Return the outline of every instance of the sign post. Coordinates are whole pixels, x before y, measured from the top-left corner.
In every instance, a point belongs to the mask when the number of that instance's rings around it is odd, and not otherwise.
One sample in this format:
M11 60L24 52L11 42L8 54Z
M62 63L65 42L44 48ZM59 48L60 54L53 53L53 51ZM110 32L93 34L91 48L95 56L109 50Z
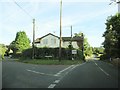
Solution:
M76 53L77 55L77 50L72 50L72 54L75 56L71 59L74 60Z

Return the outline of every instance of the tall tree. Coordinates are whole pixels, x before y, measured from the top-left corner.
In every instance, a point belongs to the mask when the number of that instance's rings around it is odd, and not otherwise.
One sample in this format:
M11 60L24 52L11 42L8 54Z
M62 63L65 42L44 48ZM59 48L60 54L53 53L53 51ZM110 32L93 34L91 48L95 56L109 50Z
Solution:
M93 53L97 55L102 54L103 54L104 50L105 49L101 46L102 47L94 47L93 49Z
M4 44L0 44L0 60L2 58L3 60L4 56L4 55L7 49L5 45Z
M104 51L107 56L112 58L113 57L120 57L120 13L117 14L113 16L109 16L107 19L105 25L106 23L106 30L103 35L104 38L105 36L105 41L103 43L105 50L106 51Z
M84 54L85 56L91 56L92 55L92 48L88 42L87 38L85 36L82 32L73 34L75 35L75 37L82 37L82 33L84 38L84 44L83 44L84 45ZM79 49L83 49L81 48L81 45L78 45L79 46ZM81 43L80 43L81 44Z
M16 37L14 41L10 44L10 48L12 49L14 53L19 52L21 52L26 49L30 47L30 41L25 32L23 31L18 32L16 33Z

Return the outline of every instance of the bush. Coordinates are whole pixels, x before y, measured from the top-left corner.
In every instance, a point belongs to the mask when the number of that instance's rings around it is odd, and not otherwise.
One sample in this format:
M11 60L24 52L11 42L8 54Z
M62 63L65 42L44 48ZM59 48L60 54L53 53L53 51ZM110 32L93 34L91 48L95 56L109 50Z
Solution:
M28 48L30 49L27 49L23 51L21 56L24 57L28 58L32 58L32 48Z
M58 59L59 57L59 48L50 48L44 47L46 48L35 48L35 59L46 59L45 55L46 56L51 56L53 57L49 59ZM68 48L61 48L61 59L66 60L71 60L71 50ZM22 57L25 58L32 58L32 48L31 48L24 50L22 53ZM79 50L77 50L78 54L76 55L75 56L76 61L77 60L82 59L82 52Z
M20 58L22 55L22 53L15 53L10 55L12 55L12 58Z
M120 68L120 58L117 58L113 59L111 63L119 68Z
M106 54L104 54L100 56L100 60L107 60L111 58Z

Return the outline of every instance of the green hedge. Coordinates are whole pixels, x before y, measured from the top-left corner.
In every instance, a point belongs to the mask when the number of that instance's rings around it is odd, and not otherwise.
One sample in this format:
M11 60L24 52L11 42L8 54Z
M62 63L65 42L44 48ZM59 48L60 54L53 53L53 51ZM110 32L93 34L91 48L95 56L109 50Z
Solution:
M46 59L45 55L46 56L51 56L53 57L48 59L58 59L59 57L59 48L35 48L35 59ZM61 59L67 60L71 60L71 50L67 48L61 48ZM22 53L22 57L25 58L32 58L32 48L31 48L24 50ZM77 60L82 59L82 52L79 50L76 51L78 52L77 55L72 55L72 57L75 57L73 58Z

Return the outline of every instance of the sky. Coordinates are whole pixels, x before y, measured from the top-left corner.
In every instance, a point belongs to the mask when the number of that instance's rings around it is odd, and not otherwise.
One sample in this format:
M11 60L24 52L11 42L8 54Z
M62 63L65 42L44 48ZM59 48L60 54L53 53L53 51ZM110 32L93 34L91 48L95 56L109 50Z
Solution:
M15 39L16 35L17 32L21 31L25 31L28 37L31 41L32 43L32 37L33 31L32 33L33 25L32 21L34 17L35 19L35 39L39 38L49 33L55 34L55 35L59 36L60 30L59 26L60 24L60 0L13 0L0 0L0 43L7 45L8 45ZM115 15L117 12L117 5L115 4L110 5L108 4L112 1L108 0L62 0L62 36L67 37L71 36L70 26L72 25L73 27L73 36L75 32L76 33L83 32L88 40L89 44L93 47L98 47L103 45L101 45L104 41L104 37L102 37L102 36L106 29L105 23L108 16Z

